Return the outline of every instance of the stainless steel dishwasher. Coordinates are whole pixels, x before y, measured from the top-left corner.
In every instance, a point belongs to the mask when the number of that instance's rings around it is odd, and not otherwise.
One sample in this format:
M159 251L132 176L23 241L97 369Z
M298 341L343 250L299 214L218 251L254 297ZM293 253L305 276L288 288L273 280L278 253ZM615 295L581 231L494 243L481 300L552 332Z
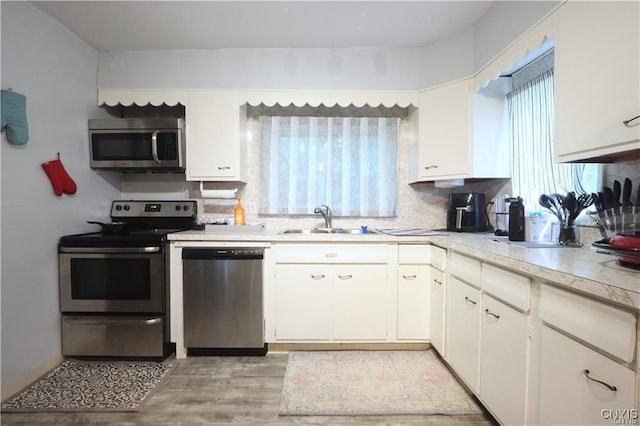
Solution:
M225 247L223 248L184 248L182 252L183 266L183 298L185 346L189 355L265 355L268 349L264 338L263 293L263 269L264 247Z

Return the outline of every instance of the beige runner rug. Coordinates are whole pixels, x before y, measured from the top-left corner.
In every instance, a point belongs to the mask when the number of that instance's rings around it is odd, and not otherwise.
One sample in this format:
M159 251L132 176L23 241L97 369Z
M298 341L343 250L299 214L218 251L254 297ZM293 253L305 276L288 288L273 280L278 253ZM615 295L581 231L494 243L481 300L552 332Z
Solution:
M424 351L333 351L291 352L287 363L279 415L404 415L409 414L432 415L478 415L484 412L432 350Z

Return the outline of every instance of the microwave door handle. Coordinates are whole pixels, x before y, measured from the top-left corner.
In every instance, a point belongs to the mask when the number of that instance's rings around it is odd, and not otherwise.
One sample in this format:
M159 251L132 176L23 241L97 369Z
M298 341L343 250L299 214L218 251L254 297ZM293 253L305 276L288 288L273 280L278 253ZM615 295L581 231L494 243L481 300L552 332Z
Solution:
M151 145L152 143L152 157L155 162L159 164L161 164L161 162L158 156L157 135L158 137L159 130L155 130L152 134Z

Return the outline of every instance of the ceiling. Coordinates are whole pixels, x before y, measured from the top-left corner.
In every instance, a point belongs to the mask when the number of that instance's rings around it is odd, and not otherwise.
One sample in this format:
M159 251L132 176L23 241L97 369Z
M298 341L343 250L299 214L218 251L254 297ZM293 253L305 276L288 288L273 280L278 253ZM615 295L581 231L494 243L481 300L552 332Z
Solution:
M331 48L354 47L386 47L403 48L424 46L472 26L489 7L493 1L313 1L247 1L34 1L33 4L68 28L81 39L100 51L242 48Z

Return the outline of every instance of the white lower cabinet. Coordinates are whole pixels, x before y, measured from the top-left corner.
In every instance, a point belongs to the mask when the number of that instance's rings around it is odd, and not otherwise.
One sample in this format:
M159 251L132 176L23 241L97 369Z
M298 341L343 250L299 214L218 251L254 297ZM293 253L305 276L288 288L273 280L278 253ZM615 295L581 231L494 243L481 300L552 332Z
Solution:
M275 280L274 289L275 322L274 333L275 341L308 341L321 342L344 341L383 341L387 339L389 315L389 283L387 246L381 245L284 245L276 246Z
M477 394L479 390L479 365L480 325L481 314L480 305L480 290L469 285L452 275L447 283L446 350L446 358L448 362L473 391Z
M276 338L287 340L329 340L331 336L332 291L330 267L326 265L294 265L277 265L276 298Z
M429 338L429 283L430 267L427 265L400 265L398 272L398 313L397 336L399 340L425 340Z
M431 266L430 271L430 339L432 345L442 357L446 356L445 347L445 273Z
M421 245L401 244L398 248L397 303L397 340L428 341L430 334L429 326L430 316L430 285L429 281L430 269L430 246L422 244Z
M637 409L634 397L636 384L634 372L595 351L544 325L541 330L540 389L539 424L545 425L568 424L582 425L601 424L630 424L638 422L636 410L634 415L631 409Z
M525 425L526 411L527 379L529 346L528 341L528 319L526 315L491 297L485 293L482 298L482 312L480 366L480 397L504 425Z
M331 269L333 283L333 339L338 340L384 340L387 336L387 265L339 265Z

